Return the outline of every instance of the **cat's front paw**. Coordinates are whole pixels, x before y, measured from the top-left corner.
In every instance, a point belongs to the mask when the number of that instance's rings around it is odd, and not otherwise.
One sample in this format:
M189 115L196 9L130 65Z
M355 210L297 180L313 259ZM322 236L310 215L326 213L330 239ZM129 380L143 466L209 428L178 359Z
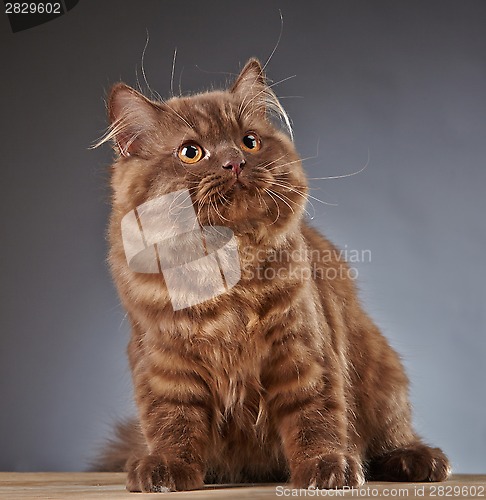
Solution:
M129 461L126 467L127 473L127 480L126 487L129 492L161 492L190 490L199 488L203 486L203 473L200 467L195 464L191 464L181 461L169 463L162 457L150 455L140 458L135 458Z
M291 477L293 485L298 488L310 488L327 489L342 488L346 486L353 487L358 487L364 484L365 478L360 460L352 455L337 452L323 455L311 459L307 459L298 464L293 467Z

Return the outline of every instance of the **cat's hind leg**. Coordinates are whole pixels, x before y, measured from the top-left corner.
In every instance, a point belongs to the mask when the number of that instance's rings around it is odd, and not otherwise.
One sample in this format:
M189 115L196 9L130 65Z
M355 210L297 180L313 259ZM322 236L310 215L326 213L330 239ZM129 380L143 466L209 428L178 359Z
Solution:
M378 456L373 457L368 461L367 474L370 480L381 481L402 481L409 482L444 481L449 477L451 470L449 460L440 448L429 447L418 440L407 445L398 447L388 451Z
M371 338L365 357L366 362L357 367L361 376L354 381L355 393L358 403L356 412L360 417L356 423L366 459L366 476L369 480L418 482L427 481L444 481L450 474L451 468L448 460L442 450L428 446L422 442L413 429L408 390L408 380L399 358L378 333ZM359 436L354 441L360 442ZM358 363L360 358L356 356Z
M447 479L451 472L451 467L448 459L441 449L426 445L414 432L411 421L410 408L406 394L406 386L402 386L402 395L397 391L394 397L390 397L386 400L382 400L383 406L387 406L386 411L376 420L375 435L366 453L366 476L367 480L384 481L400 481L408 482L443 481Z

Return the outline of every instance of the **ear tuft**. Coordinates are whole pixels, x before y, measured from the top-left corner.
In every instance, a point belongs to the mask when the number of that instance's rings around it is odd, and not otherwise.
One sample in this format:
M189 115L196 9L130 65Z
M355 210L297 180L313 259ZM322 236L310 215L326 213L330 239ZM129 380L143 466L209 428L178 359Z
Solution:
M157 124L157 115L158 109L156 105L132 88L122 83L117 83L112 88L108 100L108 112L111 130L108 135L107 139L113 139L115 143L116 148L121 156L127 157L133 155L142 155L146 150L147 143L149 142L150 132L154 130Z

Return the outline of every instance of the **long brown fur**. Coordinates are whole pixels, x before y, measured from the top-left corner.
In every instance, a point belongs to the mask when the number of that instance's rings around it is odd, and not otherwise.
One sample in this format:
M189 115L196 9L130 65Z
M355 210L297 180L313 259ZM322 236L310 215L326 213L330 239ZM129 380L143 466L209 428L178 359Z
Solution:
M112 127L106 139L113 139L118 156L112 168L112 211L109 229L111 271L133 330L128 351L140 421L120 428L120 441L105 454L103 470L124 467L128 473L127 488L131 491L183 490L200 488L204 482L291 481L297 487L329 488L361 485L366 478L407 481L439 481L447 478L451 468L442 450L424 445L412 428L407 379L399 358L360 305L346 265L333 245L302 219L308 183L291 139L269 120L269 110L282 111L256 60L249 61L231 89L154 102L121 83L113 87L108 104ZM128 267L121 236L121 218L143 202L182 189L189 189L200 224L227 226L236 234L242 271L241 280L228 292L196 305L174 312L162 274L139 274ZM194 141L211 154L194 165L183 164L176 152L185 141ZM260 135L261 150L247 153L240 144L248 130ZM222 167L228 161L242 164L241 174Z

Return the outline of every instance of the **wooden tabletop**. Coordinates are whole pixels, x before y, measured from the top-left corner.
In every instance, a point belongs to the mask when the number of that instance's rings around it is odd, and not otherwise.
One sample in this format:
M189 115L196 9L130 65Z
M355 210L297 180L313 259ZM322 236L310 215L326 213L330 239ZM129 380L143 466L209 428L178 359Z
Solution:
M175 499L247 499L329 497L359 498L363 499L384 497L401 498L475 498L486 498L486 475L455 475L445 483L367 483L357 491L325 491L293 490L290 485L224 485L209 487L200 490L187 492L139 494L128 493L125 489L125 473L18 473L0 472L0 500L20 499L24 500L37 499L61 500L80 499L103 499L130 500L166 498L170 495Z

